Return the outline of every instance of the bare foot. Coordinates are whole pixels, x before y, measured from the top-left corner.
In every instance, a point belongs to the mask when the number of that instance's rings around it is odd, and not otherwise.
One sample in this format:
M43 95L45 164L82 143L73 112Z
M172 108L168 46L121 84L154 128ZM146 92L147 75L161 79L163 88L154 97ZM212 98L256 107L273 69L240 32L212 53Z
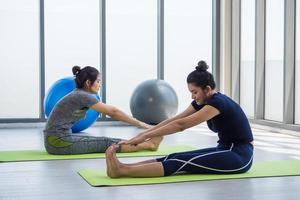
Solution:
M155 137L147 141L149 144L149 149L147 150L156 151L158 149L161 142L163 138L164 137Z
M116 147L115 145L111 145L106 151L106 155L107 171L107 175L111 178L117 178L122 176L121 169L122 167L122 163L120 163L116 156Z
M110 150L109 149L113 147L111 146L109 146L106 150L105 154L106 156L106 172L109 177L110 172L111 174L108 160L108 155Z
M121 149L120 148L120 152L134 152L143 150L156 151L158 149L161 142L163 138L164 137L155 137L151 139L136 145L126 144L119 144Z

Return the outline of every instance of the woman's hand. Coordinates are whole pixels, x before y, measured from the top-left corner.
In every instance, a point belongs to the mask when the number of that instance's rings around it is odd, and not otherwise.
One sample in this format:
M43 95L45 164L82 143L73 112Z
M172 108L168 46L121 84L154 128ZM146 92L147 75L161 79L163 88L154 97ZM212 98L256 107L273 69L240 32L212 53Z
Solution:
M135 145L136 145L146 141L148 138L143 134L138 134L138 135L129 140L123 140L118 143L118 144L122 145L120 144Z

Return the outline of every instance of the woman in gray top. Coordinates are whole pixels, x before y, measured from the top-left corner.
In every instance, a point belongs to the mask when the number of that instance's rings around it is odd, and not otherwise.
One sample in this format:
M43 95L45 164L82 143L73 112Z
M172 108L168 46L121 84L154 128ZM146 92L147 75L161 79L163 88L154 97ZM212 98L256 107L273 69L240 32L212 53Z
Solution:
M71 129L74 123L85 117L86 112L90 108L98 112L109 116L113 118L141 128L150 128L151 126L132 117L126 114L117 108L113 106L105 104L96 99L92 94L97 94L100 88L100 75L98 70L89 66L82 68L75 66L72 69L73 74L75 75L76 89L61 99L55 106L50 114L49 118L48 118L44 132L44 139L45 147L48 153L65 155L70 154L79 154L100 152L104 152L108 147L114 143L119 143L121 139L105 137L99 137L84 135L72 134ZM137 145L123 145L117 150L120 152L132 152L142 150L156 150L161 142L162 137L158 137Z

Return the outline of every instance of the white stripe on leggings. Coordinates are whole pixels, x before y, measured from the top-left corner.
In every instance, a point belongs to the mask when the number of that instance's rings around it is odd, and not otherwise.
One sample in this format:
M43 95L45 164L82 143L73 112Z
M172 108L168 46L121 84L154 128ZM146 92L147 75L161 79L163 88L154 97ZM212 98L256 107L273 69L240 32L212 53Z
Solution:
M184 163L175 173L179 172L182 168L188 164L189 164L206 169L219 172L231 172L238 171L248 166L251 162L253 158L253 154L249 161L246 165L237 169L227 170L217 169L204 166L196 164L190 161L196 160L195 159L209 155L231 151L233 147L233 143L229 150L225 150L216 152L212 152L194 157L187 161L182 160L178 159L168 159L171 160L182 162Z
M170 155L167 155L163 161L169 160L168 159L168 157L172 154L168 154ZM224 150L226 151L230 151L232 149L233 145L234 144L232 144L229 150ZM181 152L184 153L188 153L186 152ZM214 152L209 152L212 153L216 153ZM173 158L172 160L174 160ZM170 158L170 160L171 160L171 159Z
M192 162L185 161L177 159L168 159L171 160L182 162L188 164L189 164L202 168L214 171L221 172L231 172L238 171L246 167L251 163L253 156L252 156L249 161L246 165L240 168L236 169L228 170L224 170L212 168L203 166L204 165L199 165ZM180 170L178 170L174 173L176 173Z
M167 155L163 161L166 161L168 158L170 154L168 155Z

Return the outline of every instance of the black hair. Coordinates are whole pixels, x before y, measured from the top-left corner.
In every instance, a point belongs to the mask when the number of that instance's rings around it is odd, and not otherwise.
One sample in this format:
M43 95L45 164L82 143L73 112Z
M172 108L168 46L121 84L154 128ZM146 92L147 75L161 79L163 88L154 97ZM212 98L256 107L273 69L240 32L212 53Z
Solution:
M204 89L208 86L212 87L211 88L211 89L215 89L216 84L215 83L213 75L209 72L207 71L208 67L208 66L205 61L199 61L197 67L196 65L195 70L190 73L187 77L187 83L189 83L193 84L198 87L200 87L203 89Z
M80 88L84 88L84 85L87 80L89 80L91 83L92 84L95 82L99 74L99 72L96 68L89 66L87 66L81 69L82 68L78 66L74 66L72 69L73 74L75 77L76 87L82 89Z

